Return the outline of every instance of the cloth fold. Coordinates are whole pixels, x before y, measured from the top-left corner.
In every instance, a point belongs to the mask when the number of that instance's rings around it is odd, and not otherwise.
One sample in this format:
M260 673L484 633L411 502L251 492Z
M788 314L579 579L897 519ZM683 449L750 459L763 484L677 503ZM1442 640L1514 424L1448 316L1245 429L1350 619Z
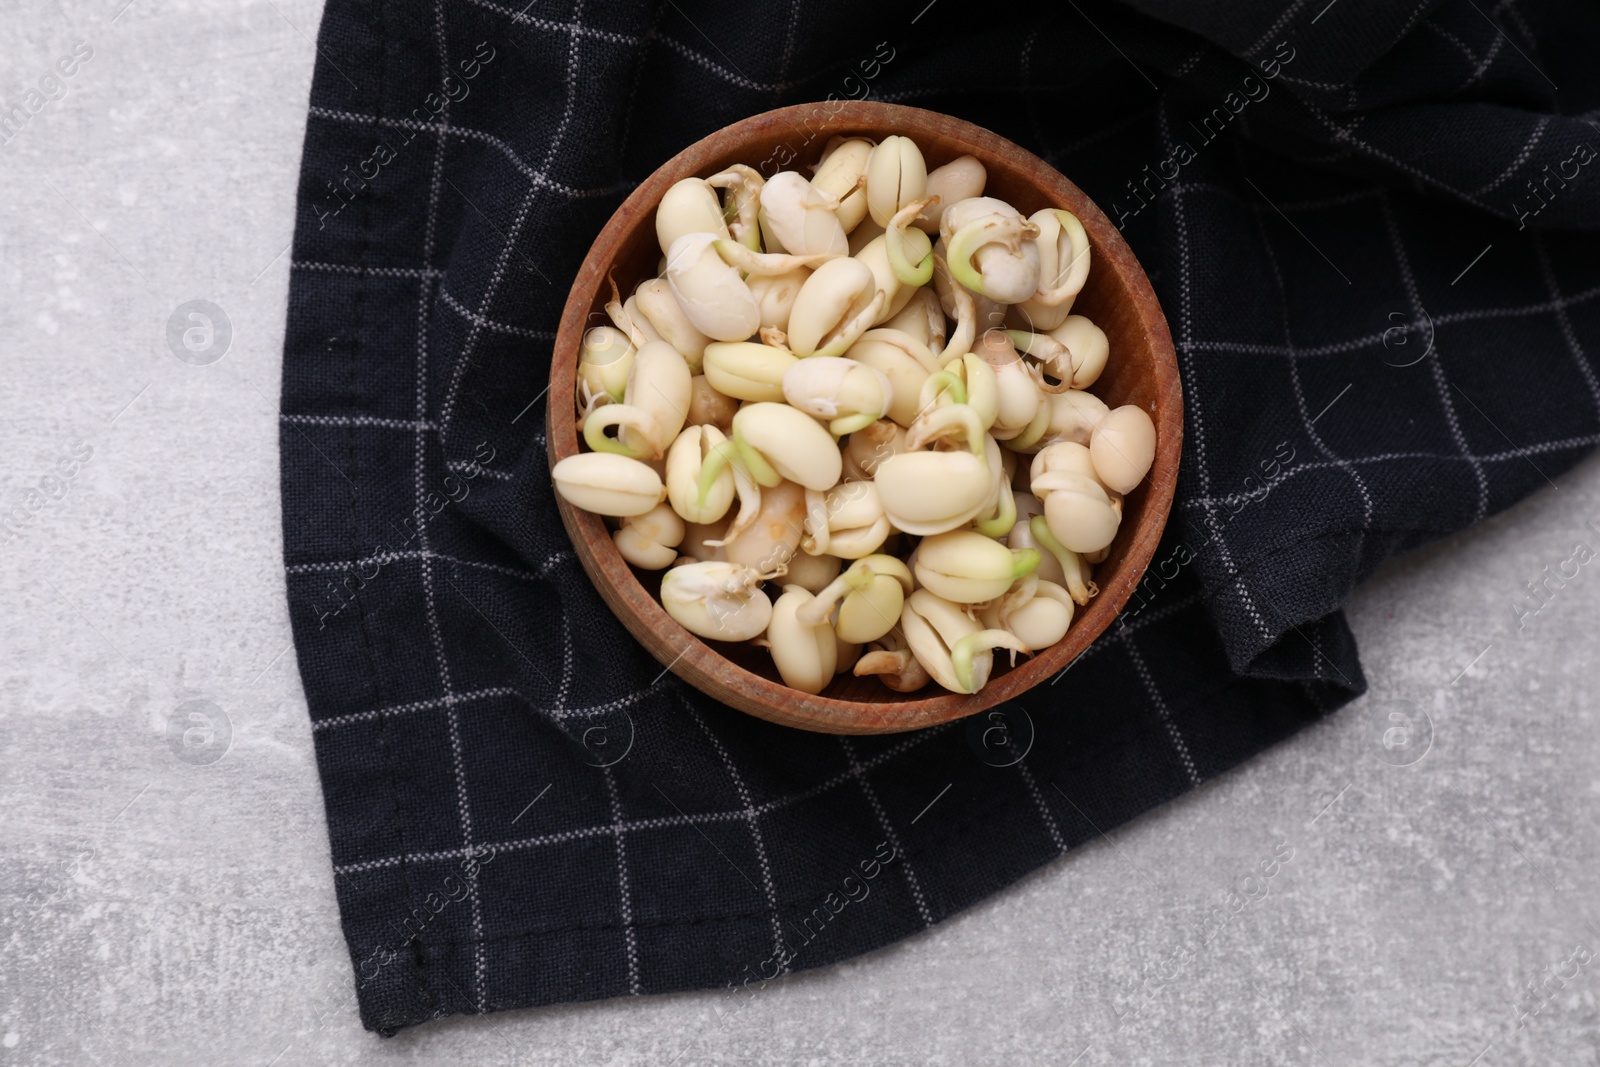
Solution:
M1600 441L1600 262L1592 232L1600 223L1597 15L1553 2L1240 3L1223 12L1161 2L1014 5L978 24L960 4L863 5L823 0L771 6L560 0L530 8L494 1L330 0L322 21L300 187L284 367L281 443L287 591L321 774L339 900L364 1025L384 1033L448 1014L766 981L865 952L929 927L1084 842L1228 769L1364 691L1356 644L1340 609L1352 589L1391 555L1469 526L1550 482ZM913 103L984 124L1057 165L1123 226L1171 322L1185 387L1186 445L1173 517L1147 577L1121 620L1062 675L991 717L895 737L842 739L783 729L725 709L662 671L609 614L578 565L553 506L542 423L550 345L571 276L598 230L632 185L689 142L749 113L827 96Z

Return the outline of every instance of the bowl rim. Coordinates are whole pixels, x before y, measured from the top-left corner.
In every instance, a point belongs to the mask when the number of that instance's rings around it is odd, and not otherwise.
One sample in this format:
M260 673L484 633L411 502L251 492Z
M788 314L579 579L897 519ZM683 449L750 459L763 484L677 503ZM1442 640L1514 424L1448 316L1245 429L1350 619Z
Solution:
M664 667L700 691L739 710L782 725L833 734L893 733L918 729L973 715L1016 697L1072 664L1117 618L1149 565L1169 515L1176 483L1183 435L1181 382L1170 330L1145 272L1115 226L1079 188L1042 159L1013 142L975 124L930 110L874 101L837 100L793 105L757 114L716 130L671 157L635 188L600 230L574 277L553 345L546 423L547 458L550 466L580 451L574 413L564 399L574 392L578 346L612 263L638 225L648 224L666 188L683 177L704 176L743 158L738 147L782 127L807 130L806 142L840 133L938 135L943 149L976 155L986 166L1000 158L1050 190L1052 201L1076 214L1089 236L1099 270L1113 269L1125 285L1150 354L1155 397L1156 456L1141 492L1148 494L1139 524L1119 536L1131 536L1122 567L1086 608L1079 609L1065 638L995 677L978 694L954 694L929 684L927 697L874 702L807 694L745 669L672 619L617 551L602 518L579 510L555 493L556 503L574 550L594 586L623 625Z

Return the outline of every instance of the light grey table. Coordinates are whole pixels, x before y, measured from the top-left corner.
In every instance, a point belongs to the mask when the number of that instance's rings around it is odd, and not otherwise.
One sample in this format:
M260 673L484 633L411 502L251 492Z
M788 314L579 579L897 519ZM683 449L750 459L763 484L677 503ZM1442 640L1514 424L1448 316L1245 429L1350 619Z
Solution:
M13 103L80 40L94 53L0 150L7 201L1 237L0 511L22 506L27 518L0 551L0 737L1 1064L626 1063L803 1064L1432 1064L1595 1063L1600 1051L1597 877L1600 873L1599 566L1587 566L1519 631L1513 608L1523 585L1600 536L1600 464L1590 462L1482 528L1388 567L1358 594L1350 611L1373 690L1367 698L1234 773L1074 854L929 932L869 957L775 984L749 1002L707 992L445 1021L384 1041L359 1029L337 917L310 732L290 641L280 566L276 411L294 191L319 10L314 1L69 0L7 7L0 19L1 103ZM232 328L226 355L206 366L180 361L168 343L169 318L191 299L217 304ZM1243 879L1290 849L1270 880ZM1231 912L1230 886L1256 898Z

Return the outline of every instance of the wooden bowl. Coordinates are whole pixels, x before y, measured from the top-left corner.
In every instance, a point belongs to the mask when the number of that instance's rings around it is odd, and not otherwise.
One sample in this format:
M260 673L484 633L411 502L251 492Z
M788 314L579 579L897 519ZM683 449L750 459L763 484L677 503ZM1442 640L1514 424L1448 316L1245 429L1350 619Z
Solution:
M580 340L588 326L603 323L610 271L626 294L639 281L656 275L660 254L653 223L655 208L670 185L687 176L707 177L738 161L769 173L811 164L832 135L908 135L922 149L930 169L966 153L978 158L988 170L986 193L1006 200L1026 215L1046 207L1064 207L1081 219L1092 248L1092 268L1073 309L1102 327L1111 342L1108 367L1091 390L1110 406L1138 404L1152 414L1158 436L1154 464L1144 483L1125 498L1123 523L1106 561L1094 568L1100 594L1076 615L1065 639L1008 669L998 653L990 682L976 695L952 694L932 683L915 694L894 693L875 678L841 674L818 696L784 686L765 649L705 642L680 626L656 600L660 575L632 570L616 549L604 521L558 498L560 513L582 565L613 612L658 661L700 691L734 708L783 725L836 734L874 734L913 730L974 714L1014 697L1063 670L1106 629L1142 577L1166 522L1177 476L1182 433L1180 380L1170 333L1147 277L1114 225L1077 187L1036 156L983 128L927 110L867 101L837 101L780 108L737 122L687 147L638 186L604 227L577 273L559 325L551 368L547 442L550 464L580 451L573 398Z

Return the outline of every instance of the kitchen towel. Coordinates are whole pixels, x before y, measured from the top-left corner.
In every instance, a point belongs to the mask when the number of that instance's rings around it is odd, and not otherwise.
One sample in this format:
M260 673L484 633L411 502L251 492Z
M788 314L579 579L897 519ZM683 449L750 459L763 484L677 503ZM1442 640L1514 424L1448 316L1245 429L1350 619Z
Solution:
M1202 9L1165 0L1013 4L982 10L950 0L878 5L832 0L756 4L709 0L328 0L319 37L300 184L280 409L286 586L321 775L339 901L364 1025L386 1034L432 1018L594 998L762 983L852 956L925 929L1056 857L1235 765L1363 692L1361 665L1340 604L1387 556L1476 523L1558 477L1600 434L1600 184L1596 8L1544 0L1242 2ZM1125 616L1066 672L1000 714L901 736L843 739L779 728L719 706L667 674L616 623L581 571L553 504L542 423L549 350L570 279L593 238L631 186L688 143L736 119L783 104L832 98L912 103L980 123L1040 154L1084 188L1121 228L1149 273L1173 329L1185 395L1187 442L1166 539ZM797 134L797 159L821 151Z

